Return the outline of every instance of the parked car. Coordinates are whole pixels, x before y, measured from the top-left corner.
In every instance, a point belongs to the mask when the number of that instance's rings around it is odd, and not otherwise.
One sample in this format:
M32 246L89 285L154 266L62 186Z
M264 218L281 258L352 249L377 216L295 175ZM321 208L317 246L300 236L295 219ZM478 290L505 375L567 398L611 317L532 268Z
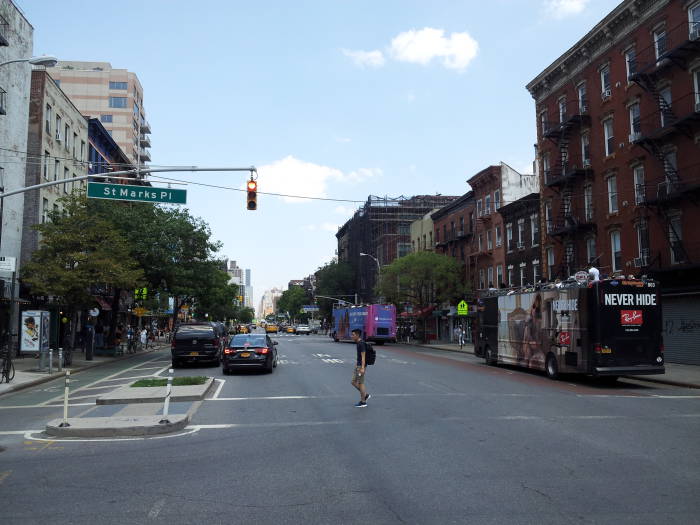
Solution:
M223 353L222 369L224 374L228 374L234 368L239 367L243 367L261 368L270 374L277 365L277 351L276 346L278 343L265 334L238 334L233 336L225 349Z
M219 323L203 322L205 323L189 323L180 325L173 336L171 344L172 367L178 367L188 363L208 361L217 367L220 363L223 348L225 343L225 328Z
M309 326L307 325L298 325L296 328L296 333L299 335L310 335L311 331Z

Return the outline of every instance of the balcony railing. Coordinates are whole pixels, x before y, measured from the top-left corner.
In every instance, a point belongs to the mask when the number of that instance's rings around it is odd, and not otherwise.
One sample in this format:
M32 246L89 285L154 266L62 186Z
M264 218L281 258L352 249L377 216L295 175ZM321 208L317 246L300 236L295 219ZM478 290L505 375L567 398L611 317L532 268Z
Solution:
M545 181L545 185L551 187L562 186L574 181L578 177L585 176L589 176L593 174L590 157L584 158L580 149L580 145L574 146L572 143L570 152L565 155L563 154L558 158L550 169L544 171Z
M572 234L579 231L585 231L594 230L596 226L592 216L589 218L582 207L579 209L572 209L564 212L557 218L552 220L547 233L552 236L562 236Z
M141 148L139 152L139 160L142 162L146 162L151 161L150 149L146 148Z
M636 52L636 57L633 63L634 74L630 75L630 80L643 83L648 76L664 68L684 61L700 49L700 22L690 22L686 20L673 28L667 29L664 36L655 42L652 34L650 45Z
M589 105L587 99L580 100L576 99L567 101L563 112L557 103L557 108L548 108L550 111L554 109L559 120L553 121L546 121L544 124L543 137L556 140L569 130L579 125L586 124L590 124Z
M629 136L630 143L641 145L650 141L663 141L669 138L677 132L693 131L700 127L700 93L693 91L675 100L671 100L670 104L662 102L658 109L634 121Z

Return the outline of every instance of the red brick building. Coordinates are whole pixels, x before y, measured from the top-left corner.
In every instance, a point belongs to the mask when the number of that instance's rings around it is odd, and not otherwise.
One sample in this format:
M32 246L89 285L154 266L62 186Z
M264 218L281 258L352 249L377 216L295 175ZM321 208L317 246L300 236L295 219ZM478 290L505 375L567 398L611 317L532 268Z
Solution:
M456 200L433 213L431 216L434 228L435 248L436 253L447 255L455 259L463 265L464 276L465 282L473 283L472 277L468 271L469 267L467 263L471 250L471 240L473 236L475 225L475 208L474 193L470 191Z
M542 249L545 277L566 277L593 264L605 274L651 274L662 282L666 294L664 315L669 322L665 336L668 360L683 359L700 363L700 352L689 348L700 333L698 328L693 335L673 327L688 324L683 320L700 318L699 296L679 295L700 292L700 228L693 227L700 219L700 148L700 2L673 0L625 0L580 40L526 86L536 101L537 129L544 241Z

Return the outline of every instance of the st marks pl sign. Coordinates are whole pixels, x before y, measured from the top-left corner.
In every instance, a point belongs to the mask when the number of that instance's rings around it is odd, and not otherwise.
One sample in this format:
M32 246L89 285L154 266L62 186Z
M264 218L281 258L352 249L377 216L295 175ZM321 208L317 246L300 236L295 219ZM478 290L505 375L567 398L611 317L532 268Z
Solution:
M129 201L150 202L157 203L182 204L186 204L186 190L166 188L159 188L144 186L103 183L92 182L88 182L87 197L90 198Z

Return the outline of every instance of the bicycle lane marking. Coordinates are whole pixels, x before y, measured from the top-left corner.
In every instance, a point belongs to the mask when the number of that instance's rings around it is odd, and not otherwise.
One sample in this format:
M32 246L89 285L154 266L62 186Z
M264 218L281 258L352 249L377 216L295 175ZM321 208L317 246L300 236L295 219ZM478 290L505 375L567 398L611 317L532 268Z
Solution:
M140 363L136 364L131 367L126 368L108 376L97 380L80 387L71 393L74 394L79 392L85 389L95 385L103 381L107 381L115 379L120 375L133 370L145 364L160 358L160 356L158 356ZM62 400L64 395L59 395L44 402L39 405L47 405L58 400ZM127 378L117 378L119 379L125 379Z

